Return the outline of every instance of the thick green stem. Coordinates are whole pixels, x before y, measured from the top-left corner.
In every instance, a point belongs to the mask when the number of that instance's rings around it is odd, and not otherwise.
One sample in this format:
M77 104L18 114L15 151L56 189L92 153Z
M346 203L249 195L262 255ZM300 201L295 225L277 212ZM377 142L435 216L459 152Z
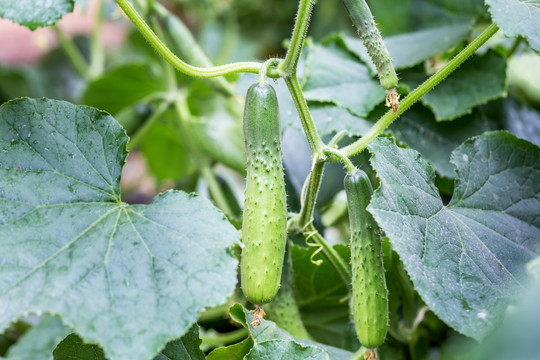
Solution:
M89 72L88 65L86 61L81 53L74 43L58 26L53 26L58 40L61 47L64 51L77 71L85 80L91 80L91 75Z
M494 23L487 28L474 40L464 49L458 54L445 66L422 84L401 101L399 108L395 114L390 110L380 119L375 123L371 129L355 142L341 149L342 154L349 157L354 155L365 149L368 144L378 136L400 115L404 112L429 91L442 81L468 58L482 45L498 31L498 26Z
M262 63L252 62L242 62L213 67L198 67L187 64L176 56L158 37L151 29L141 16L137 12L129 2L128 0L116 0L117 3L151 46L172 65L178 70L192 77L206 78L210 78L239 72L258 73Z
M94 78L102 74L104 70L105 66L105 57L104 48L102 40L103 11L103 0L98 0L96 8L96 14L90 40L90 60L89 71L90 75Z
M321 155L324 145L315 127L306 101L296 75L285 78L285 81L296 107L313 156L316 158Z
M164 113L169 107L169 103L162 101L159 106L153 114L146 120L144 124L135 134L130 140L127 145L127 150L130 151L137 146L138 146L144 137L156 122L161 118Z
M292 76L296 74L297 65L302 49L304 41L306 36L313 7L316 1L314 0L301 0L298 9L293 34L290 41L288 51L285 59L279 68L279 71L287 76Z
M306 190L305 194L301 194L302 196L301 202L302 200L301 212L300 210L298 225L302 228L311 223L313 218L314 209L318 192L319 190L322 178L324 166L324 162L316 162L313 166L307 180Z

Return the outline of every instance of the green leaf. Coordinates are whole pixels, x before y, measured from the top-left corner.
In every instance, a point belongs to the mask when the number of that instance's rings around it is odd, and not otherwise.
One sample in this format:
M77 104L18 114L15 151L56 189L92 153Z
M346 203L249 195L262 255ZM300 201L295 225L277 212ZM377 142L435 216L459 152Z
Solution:
M199 326L195 323L186 334L179 339L169 342L166 346L154 360L203 360L206 358L200 347L202 341L199 337Z
M201 340L199 338L199 328L195 323L186 334L180 339L169 342L166 346L153 360L205 360L204 354L200 349ZM69 334L54 350L54 360L70 360L74 359L81 360L104 360L106 359L102 349L97 345L84 343L82 339L76 334Z
M486 103L490 100L500 98L506 94L505 80L506 63L505 59L493 51L489 51L488 53L482 56L475 56L468 60L446 79L431 91L424 96L421 101L434 112L437 121L446 121L455 119L463 115L471 113L474 107Z
M184 139L178 129L176 115L171 110L164 114L163 119L152 127L144 137L141 143L141 149L146 159L150 170L158 180L173 179L173 180L181 178L188 172L190 165L189 152Z
M44 360L53 360L52 353L57 344L70 333L70 329L63 324L59 318L48 315L44 315L39 322L21 337L16 344L9 348L6 359L11 360L31 360L35 359Z
M493 19L499 26L505 35L514 37L521 35L528 39L530 46L540 52L540 23L538 20L540 17L540 1L536 0L485 0Z
M504 112L503 121L505 128L517 136L540 146L540 112L535 109L519 103L509 98L504 103Z
M253 338L249 337L239 343L231 345L227 347L218 348L214 350L207 356L207 360L242 360L249 352L254 345Z
M321 102L329 102L345 108L360 117L367 116L374 107L385 99L385 92L376 80L372 78L367 67L356 61L346 52L337 48L324 47L315 43L310 49L307 57L305 70L307 79L303 89L306 100Z
M390 139L378 139L368 147L373 154L372 165L381 181L381 186L374 194L369 209L390 240L394 249L399 255L417 290L431 310L442 320L462 334L481 340L498 324L509 300L525 285L525 264L540 253L540 219L537 211L540 207L540 148L505 132L491 132L467 141L453 152L452 161L457 167L456 183L453 197L448 205L444 204L434 184L434 170L415 150L398 148Z
M106 360L103 351L99 346L92 344L85 344L79 336L75 334L71 334L60 342L53 352L54 360L70 360L74 359L81 360Z
M405 143L419 152L424 158L430 162L438 173L443 176L449 178L455 178L455 173L454 168L450 161L450 155L452 151L468 138L482 133L490 129L487 120L481 115L480 111L476 111L472 114L458 119L452 122L436 122L432 113L421 105L417 105L402 115L390 128L399 140Z
M468 21L459 23L446 25L434 28L420 30L418 31L385 37L384 41L391 56L395 69L402 69L414 66L457 45L462 41L466 39L470 31L470 24ZM376 70L361 39L356 37L342 36L342 40L347 49L359 57L365 64L369 66L373 74L376 74Z
M84 106L76 106L62 101L19 99L0 106L0 264L0 330L23 314L43 312L58 314L87 342L100 344L109 358L116 359L145 360L156 354L169 340L185 333L204 308L224 303L235 288L237 262L228 249L239 239L236 230L209 201L193 194L170 191L155 198L152 204L131 206L120 201L119 179L126 154L127 137L117 122L106 113Z
M266 348L263 348L260 353L258 349L262 344L276 340L280 340L301 345L303 346L299 347L292 345L285 345L276 350L282 354L282 358L287 359L290 357L297 356L298 351L304 351L303 347L313 347L319 349L328 356L330 360L346 360L352 355L350 352L337 348L312 341L303 339L298 339L293 337L284 330L280 329L274 322L265 320L258 327L254 328L251 324L253 320L253 313L242 307L239 303L231 307L230 312L231 318L235 321L241 324L248 329L255 344L250 353L254 353L258 356L262 356ZM267 359L264 357L254 357L248 359Z
M113 114L152 95L165 91L165 86L163 81L163 77L156 69L145 64L133 63L135 64L125 64L111 70L89 83L82 96L82 102L87 105L99 108Z
M33 30L39 27L51 26L57 23L63 15L73 11L74 4L74 0L52 0L48 1L30 0L0 0L0 17L11 20L27 27Z
M307 359L320 360L330 360L330 358L326 352L322 349L314 346L304 345L291 341L281 340L270 340L257 345L250 352L245 358L245 360L279 360L283 359L294 360L303 360Z

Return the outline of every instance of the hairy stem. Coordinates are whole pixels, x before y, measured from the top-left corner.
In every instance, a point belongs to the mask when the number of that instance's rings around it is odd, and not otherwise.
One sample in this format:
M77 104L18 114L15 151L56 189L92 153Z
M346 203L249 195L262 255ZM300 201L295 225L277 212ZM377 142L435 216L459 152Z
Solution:
M312 221L317 196L320 186L322 178L324 166L324 162L316 162L313 166L307 180L306 194L302 194L302 204L298 222L300 227L303 228Z
M408 95L400 104L399 108L395 114L390 110L374 124L372 128L367 132L357 141L341 149L342 154L349 157L354 155L365 149L368 144L378 136L400 115L413 105L418 100L442 81L467 59L482 45L498 31L498 26L494 23L487 28L474 40L464 49L458 54L445 66Z
M296 74L297 65L302 49L307 32L312 10L316 0L300 0L293 32L289 45L288 51L285 59L279 68L280 71L288 76L292 76Z
M178 70L190 76L201 78L210 78L239 72L258 73L262 63L254 62L241 62L212 67L197 67L186 63L177 57L158 37L151 29L141 16L137 12L129 2L128 0L116 0L117 4L121 7L123 11L153 48L173 66Z
M324 145L315 127L306 101L296 75L293 75L284 79L295 104L312 153L315 158L322 154L322 150Z

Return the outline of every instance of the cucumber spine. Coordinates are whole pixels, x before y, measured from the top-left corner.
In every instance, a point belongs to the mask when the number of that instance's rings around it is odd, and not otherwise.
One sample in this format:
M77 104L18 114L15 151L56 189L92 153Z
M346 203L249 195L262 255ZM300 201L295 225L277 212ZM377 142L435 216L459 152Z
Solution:
M244 115L244 124L245 146L247 161L247 173L243 219L242 237L243 245L241 259L241 285L245 296L253 304L260 305L270 302L276 295L279 289L286 243L287 221L287 216L285 186L283 176L278 101L273 87L263 82L252 85L247 91Z
M370 180L364 171L359 170L351 174L347 174L344 181L348 204L350 224L351 240L352 290L351 308L358 337L363 346L369 349L373 349L379 346L384 342L388 328L388 292L385 279L380 233L377 224L372 216L366 209L370 201L373 192Z

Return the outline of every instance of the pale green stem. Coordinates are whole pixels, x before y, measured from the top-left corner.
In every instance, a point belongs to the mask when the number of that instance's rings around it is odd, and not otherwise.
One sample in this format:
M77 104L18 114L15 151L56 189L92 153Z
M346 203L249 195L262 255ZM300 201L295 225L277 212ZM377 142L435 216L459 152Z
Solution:
M64 32L57 26L53 27L60 45L79 74L86 80L90 80L91 76L89 72L88 65L86 61L81 53L72 40L72 39L65 35Z
M286 76L292 76L296 74L297 65L303 46L309 25L309 23L315 0L300 0L293 32L289 45L286 57L282 64L280 65L278 70L282 73L286 74Z
M216 77L239 72L258 73L262 63L252 62L241 62L212 67L197 67L187 64L176 56L158 37L151 29L141 16L137 12L129 2L128 0L116 0L117 3L143 36L157 52L179 71L193 77L206 78Z
M95 19L91 35L90 42L90 59L89 72L92 78L94 78L102 74L104 70L105 66L105 57L104 48L102 40L103 18L103 0L97 0L96 13Z
M401 101L398 110L395 114L390 110L380 119L375 123L371 129L355 142L341 149L341 153L348 157L355 155L367 147L367 145L378 136L400 115L404 112L429 91L442 81L466 60L482 45L498 31L498 26L494 23L487 28L474 40L464 49L459 53L445 66L422 84Z

